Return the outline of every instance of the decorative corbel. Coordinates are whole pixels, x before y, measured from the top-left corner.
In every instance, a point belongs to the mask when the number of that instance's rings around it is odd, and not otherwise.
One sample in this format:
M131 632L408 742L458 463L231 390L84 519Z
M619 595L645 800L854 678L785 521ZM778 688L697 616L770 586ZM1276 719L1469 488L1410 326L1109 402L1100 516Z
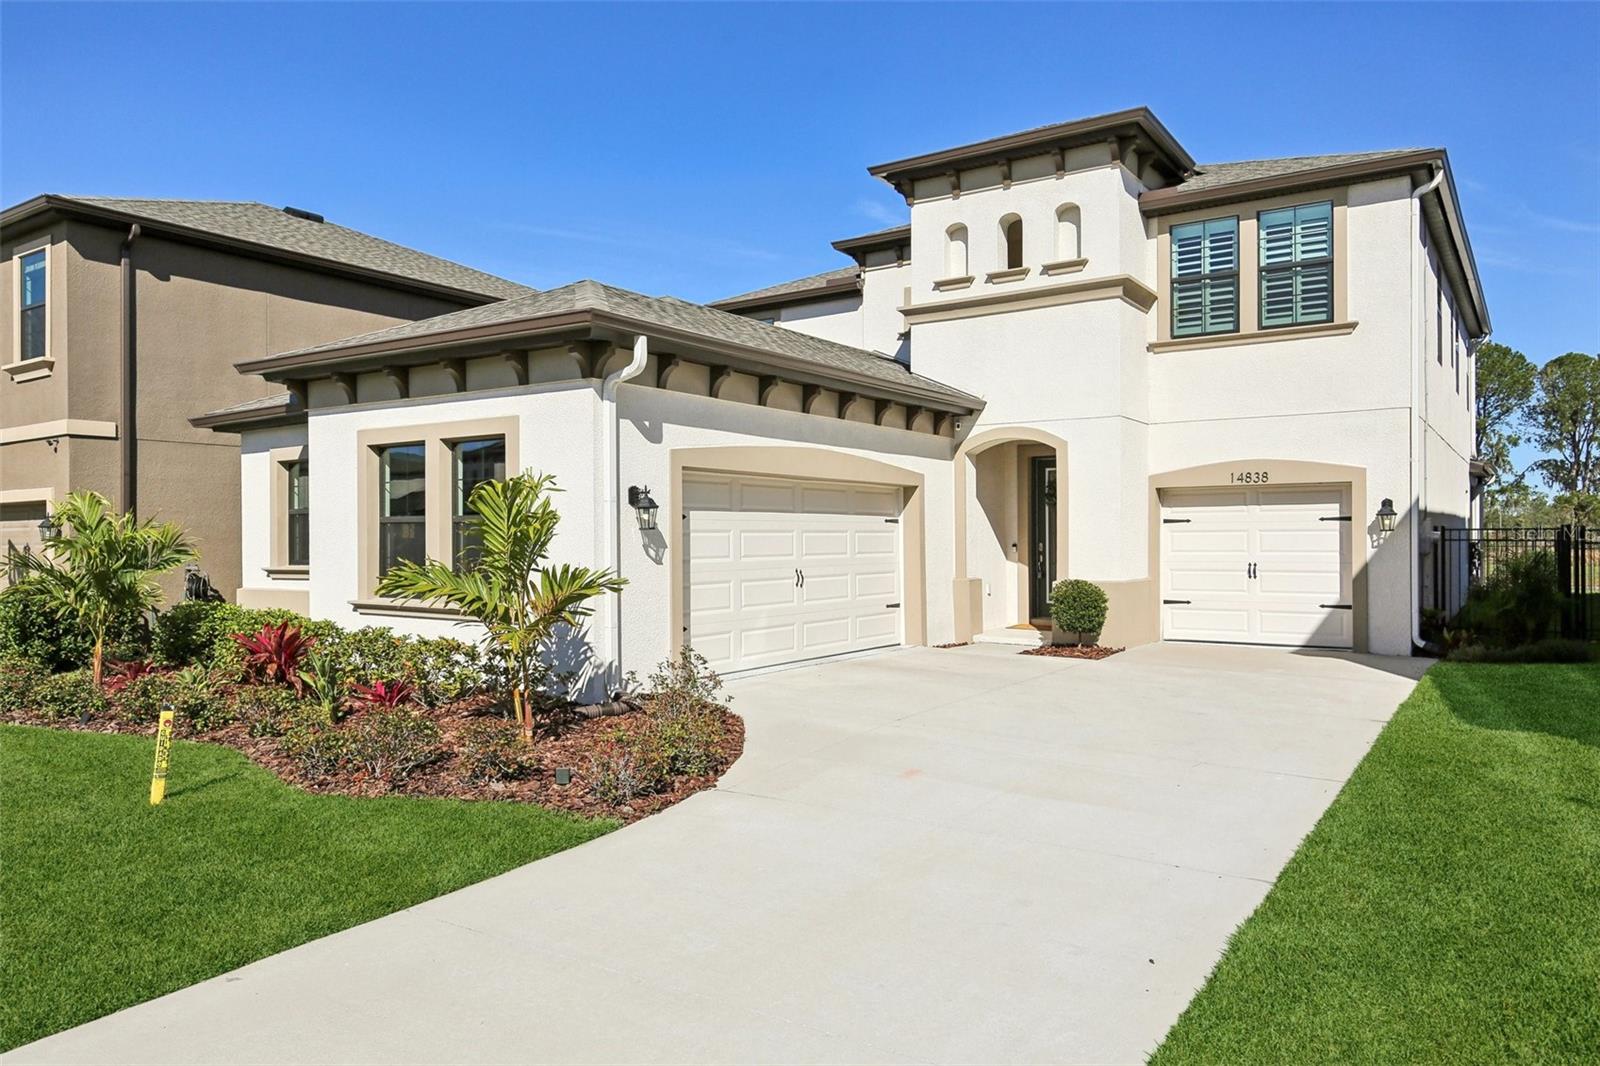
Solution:
M849 408L858 398L858 393L841 391L838 394L838 401L837 414L840 419L844 419Z
M778 386L783 383L776 376L764 375L758 378L758 403L762 406L768 406L771 393Z
M508 351L499 354L511 371L518 386L524 386L528 384L529 378L528 353L524 351Z
M330 379L334 385L340 389L343 395L343 403L348 404L356 403L357 387L355 375L350 373L333 373Z
M712 398L720 398L720 392L722 388L731 377L734 372L730 367L718 367L713 370L710 381L709 394Z
M1009 158L1000 160L999 166L1002 189L1009 189L1012 183L1011 160Z
M383 368L383 374L397 390L399 399L409 398L409 384L410 376L409 367L390 367Z
M811 414L815 405L823 390L818 385L802 385L802 413Z
M287 382L286 387L291 399L291 406L297 406L303 409L308 406L307 401L308 382L301 380Z
M959 172L956 170L952 170L947 173L947 178L952 199L959 199L961 192Z
M1055 174L1056 178L1061 178L1065 176L1066 171L1065 156L1065 150L1062 148L1057 148L1053 154L1054 158Z
M665 388L670 374L675 369L683 363L682 359L676 355L670 354L663 354L656 357L657 361L657 374L656 383L658 388Z
M893 405L893 401L885 399L876 399L874 402L874 425L883 426L885 416Z
M452 390L457 393L466 391L466 364L464 359L457 358L443 360L440 365L449 377L452 384Z

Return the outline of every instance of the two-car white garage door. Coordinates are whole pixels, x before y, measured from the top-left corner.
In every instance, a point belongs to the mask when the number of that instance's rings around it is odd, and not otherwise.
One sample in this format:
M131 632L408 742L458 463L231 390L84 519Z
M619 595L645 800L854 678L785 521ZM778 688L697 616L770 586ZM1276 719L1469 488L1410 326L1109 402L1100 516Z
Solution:
M717 475L686 475L683 486L687 557L685 571L685 640L720 672L738 671L899 644L901 640L901 489L894 487Z
M1351 569L1352 533L1346 490L1342 487L1288 486L1169 490L1161 496L1162 628L1165 639L1347 648L1352 646L1353 620Z

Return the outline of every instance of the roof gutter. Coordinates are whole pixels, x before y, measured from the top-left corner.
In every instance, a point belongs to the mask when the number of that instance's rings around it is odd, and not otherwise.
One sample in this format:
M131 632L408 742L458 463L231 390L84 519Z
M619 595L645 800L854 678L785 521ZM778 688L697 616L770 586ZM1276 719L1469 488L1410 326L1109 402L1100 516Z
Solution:
M131 517L136 517L138 508L138 438L137 415L138 382L137 375L136 273L132 262L132 247L141 235L141 224L134 223L120 246L120 264L122 287L121 312L121 396L119 430L121 469L121 508Z

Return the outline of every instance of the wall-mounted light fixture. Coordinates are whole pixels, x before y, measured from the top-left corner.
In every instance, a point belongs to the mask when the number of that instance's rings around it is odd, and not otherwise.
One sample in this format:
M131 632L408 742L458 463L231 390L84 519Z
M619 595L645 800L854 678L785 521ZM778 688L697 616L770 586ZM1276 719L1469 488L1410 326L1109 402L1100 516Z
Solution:
M38 528L42 540L46 542L55 540L61 534L61 527L55 522L47 508L45 516L40 522Z
M1386 533L1392 532L1396 528L1397 514L1391 498L1384 498L1376 514L1380 531Z
M657 514L659 507L650 495L648 487L630 486L628 493L628 504L635 509L640 530L648 532L657 529Z

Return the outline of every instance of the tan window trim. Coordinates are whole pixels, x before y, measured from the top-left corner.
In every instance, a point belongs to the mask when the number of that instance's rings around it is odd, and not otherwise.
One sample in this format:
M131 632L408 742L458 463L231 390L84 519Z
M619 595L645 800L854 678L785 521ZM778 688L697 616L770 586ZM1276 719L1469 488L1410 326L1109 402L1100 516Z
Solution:
M1345 335L1354 332L1359 323L1350 321L1270 328L1272 329L1215 334L1154 342L1147 345L1147 350L1153 353L1175 352L1309 338Z
M292 577L293 566L288 562L288 466L307 458L307 448L303 444L272 449L270 453L271 475L269 517L271 528L269 563L264 569L270 577Z
M310 575L310 566L273 566L263 567L263 571L268 577L278 580L308 580Z
M456 609L407 600L390 599L374 596L370 598L347 601L353 610L361 614L391 617L434 618L464 618L468 616Z
M970 287L976 278L972 275L947 278L934 281L932 287L937 291L947 291L963 289Z
M421 442L424 447L425 516L425 556L431 560L448 560L451 551L452 473L451 443L464 440L502 436L505 440L508 474L522 472L519 442L519 419L515 416L498 417L365 430L357 433L358 582L357 598L349 602L361 613L394 613L433 617L453 614L452 610L377 596L378 572L378 450L384 446Z
M1031 271L1031 267L1023 266L986 273L986 284L1001 284L1024 279Z
M1053 261L1041 264L1040 273L1044 276L1055 276L1078 272L1084 269L1088 262L1087 258L1079 258Z

